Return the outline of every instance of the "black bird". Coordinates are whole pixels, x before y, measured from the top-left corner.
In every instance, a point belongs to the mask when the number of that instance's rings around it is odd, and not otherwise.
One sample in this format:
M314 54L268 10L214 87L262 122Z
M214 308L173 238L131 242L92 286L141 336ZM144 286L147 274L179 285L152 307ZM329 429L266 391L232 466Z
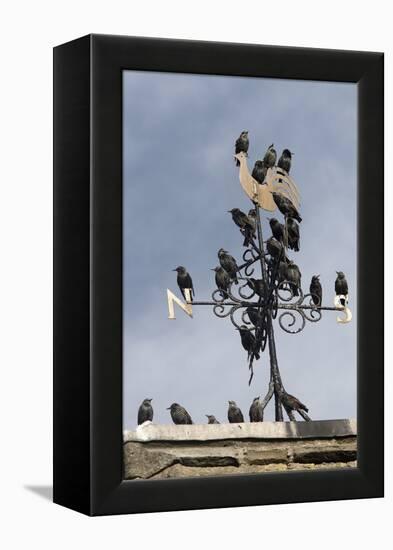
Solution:
M231 280L238 284L237 273L239 268L238 267L235 259L225 250L221 248L218 252L218 256L221 267L227 272Z
M292 218L288 217L286 221L287 221L288 244L289 248L295 251L299 251L300 247L300 235L299 226L296 221Z
M153 409L151 405L151 403L152 399L148 398L145 398L139 408L138 413L138 425L142 424L147 421L152 421L153 419Z
M322 288L321 284L319 280L320 275L314 275L312 278L310 285L310 291L312 299L315 305L320 306L322 305Z
M308 413L308 408L295 397L283 391L281 394L281 399L283 404L285 408L291 411L294 410L303 410Z
M257 214L255 209L250 209L247 216L247 222L244 228L244 234L245 238L243 244L243 246L247 247L251 244L252 240L256 238Z
M190 415L186 410L185 408L180 405L176 403L174 403L169 407L166 409L171 411L170 412L174 424L193 424L193 422Z
M248 359L251 360L255 357L258 360L260 357L258 348L256 340L252 332L244 325L240 326L242 327L236 329L240 332L241 340L243 347L248 353Z
M267 251L271 257L276 259L282 256L284 251L284 249L282 243L273 237L271 237L266 241L266 245Z
M253 401L249 410L249 414L250 422L262 422L263 420L263 411L261 407L260 401L260 397L256 397Z
M232 218L233 220L236 225L242 229L244 229L247 224L249 223L248 216L238 208L234 208L227 212L232 214Z
M277 275L277 280L279 284L287 280L287 271L288 265L286 261L284 260L283 260L279 262L279 263Z
M247 284L256 294L262 298L264 297L265 293L265 284L263 280L264 279L257 279L250 277Z
M284 149L278 161L277 166L285 171L289 174L289 173L291 166L292 153L288 149Z
M262 315L258 312L258 308L256 307L250 306L246 308L246 311L250 320L252 324L256 327L261 325L263 319Z
M337 272L337 277L335 283L335 291L336 295L342 295L346 296L348 293L348 284L344 273L340 271ZM341 299L341 303L344 307L345 305L345 299Z
M274 144L271 144L267 150L266 152L263 160L264 164L267 168L271 168L274 167L276 162L277 156L276 150L274 148Z
M267 174L267 165L266 167L263 160L257 160L255 163L252 173L252 177L260 184L263 185Z
M206 416L208 419L208 424L220 424L220 423L216 418L214 415L206 415Z
M185 290L183 289L190 289L191 301L195 295L193 284L191 277L187 271L186 268L182 266L179 266L172 271L177 271L177 282L180 289L184 298L186 299Z
M289 217L294 218L300 223L302 220L297 210L291 201L286 197L276 192L272 192L273 199L279 210L283 215Z
M221 266L218 266L211 270L215 271L215 281L218 289L222 291L222 294L224 298L228 297L228 292L231 280L229 275L228 274Z
M245 153L247 155L249 147L249 144L248 131L242 131L240 135L235 144L235 154L237 154L241 152ZM240 162L236 159L236 165L239 166Z
M244 418L242 413L239 407L237 406L235 401L228 401L229 405L228 410L228 419L230 423L244 423Z
M299 290L301 287L301 273L298 266L291 261L289 261L287 265L287 280L290 284L293 291L293 296L298 296L299 294Z
M273 237L277 240L281 242L284 242L284 225L279 222L276 218L268 218Z

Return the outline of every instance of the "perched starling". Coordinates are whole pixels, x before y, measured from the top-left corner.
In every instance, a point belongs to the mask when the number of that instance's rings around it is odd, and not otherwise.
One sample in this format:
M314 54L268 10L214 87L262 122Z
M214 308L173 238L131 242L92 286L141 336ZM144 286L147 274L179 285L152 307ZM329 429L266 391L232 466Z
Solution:
M294 218L300 223L302 220L297 210L291 201L286 197L276 192L272 192L273 199L279 210L283 215L289 217Z
M265 284L263 280L264 279L257 279L250 277L247 284L256 294L262 298L264 298L265 292Z
M288 173L289 174L290 169L291 165L292 153L288 149L284 149L278 161L277 166Z
M288 247L291 249L295 251L299 251L300 247L300 235L299 226L296 221L292 218L288 217L286 221L287 223L288 243Z
M247 155L249 147L249 144L248 131L243 131L240 135L235 144L235 154L237 154L241 152L245 153ZM239 166L240 162L236 159L236 165Z
M287 271L288 265L286 261L283 260L279 262L277 277L277 280L279 284L287 280Z
M193 284L191 277L184 266L179 266L172 271L177 271L177 282L180 289L184 298L186 299L185 289L190 289L191 301L195 295Z
M171 417L175 425L176 424L193 424L191 417L184 407L176 403L173 403L169 408L168 406L167 410L170 410Z
M220 423L216 418L214 415L206 415L206 416L208 419L208 424L220 424Z
M250 320L252 324L256 327L261 325L263 319L262 315L258 312L258 308L256 307L250 306L246 308L246 311Z
M274 167L276 162L277 156L276 150L274 148L274 144L271 144L267 150L266 152L263 160L264 164L267 168L271 168Z
M342 295L346 296L348 293L348 284L344 273L340 271L339 272L335 272L337 273L337 277L335 283L335 292L337 296ZM341 299L341 303L344 307L345 305L345 299Z
M266 241L266 245L267 251L271 257L276 259L282 256L283 256L284 250L282 243L274 238L275 237L271 237Z
M293 292L294 297L299 295L299 290L301 287L301 273L298 266L291 261L289 261L287 265L287 280L290 284Z
M347 281L343 272L339 271L340 272L335 272L337 273L337 277L335 283L335 289L336 295L347 295L348 293L348 286Z
M277 240L281 242L285 241L284 240L284 225L279 222L276 218L268 218L270 227L271 228L273 237Z
M252 173L252 177L260 184L264 184L267 172L267 166L265 166L264 161L258 159L255 163Z
M138 413L138 425L139 425L147 421L152 421L153 419L153 409L151 405L151 403L152 399L149 398L145 398L139 408Z
M308 412L308 408L295 397L283 391L281 394L281 400L285 408L289 410L303 410L307 412Z
M310 293L313 301L315 305L320 306L322 305L322 288L321 284L319 280L320 275L314 275L312 278L310 285Z
M230 423L242 423L244 422L244 418L242 413L239 407L237 406L235 401L228 401L229 405L228 410L228 419Z
M253 401L249 410L249 414L250 422L262 422L263 420L263 411L261 407L260 401L260 397L256 397Z
M218 256L221 267L227 272L231 280L238 284L237 274L238 268L236 261L227 251L221 248L218 252Z
M260 357L258 348L256 340L252 332L244 325L237 329L240 332L241 340L243 347L248 353L248 359L253 359L254 356L258 360Z
M218 266L211 270L215 271L215 281L218 289L220 289L224 298L228 297L228 292L231 280L229 275L228 274L221 266Z
M227 212L232 214L232 218L233 220L236 225L242 229L244 229L247 224L249 223L248 216L238 208L234 208Z
M256 238L257 216L256 209L250 209L247 216L247 222L244 228L244 232L245 238L243 244L243 246L247 247L251 244L252 240Z

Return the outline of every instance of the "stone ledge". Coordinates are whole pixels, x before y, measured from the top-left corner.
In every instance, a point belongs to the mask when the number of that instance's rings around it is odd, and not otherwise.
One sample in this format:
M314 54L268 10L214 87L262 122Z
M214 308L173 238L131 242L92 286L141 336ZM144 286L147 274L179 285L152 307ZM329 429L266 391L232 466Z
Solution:
M307 439L357 436L357 424L355 419L339 419L337 420L328 420L304 422L271 422L209 425L156 425L151 422L146 422L138 427L135 431L124 431L124 442L133 441L141 442L158 441L206 441L250 439Z
M126 432L124 444L124 479L160 479L176 477L195 477L216 475L247 474L280 471L349 468L356 467L357 447L356 422L352 420L337 420L333 421L277 423L269 422L253 424L170 426L146 423L133 432Z

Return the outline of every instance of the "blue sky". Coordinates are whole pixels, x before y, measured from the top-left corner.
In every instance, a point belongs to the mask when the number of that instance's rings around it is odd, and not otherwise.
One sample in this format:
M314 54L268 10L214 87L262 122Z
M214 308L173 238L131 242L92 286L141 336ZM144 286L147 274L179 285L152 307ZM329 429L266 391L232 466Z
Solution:
M243 252L242 239L227 210L237 206L246 212L252 205L241 189L233 158L234 142L242 130L247 129L250 137L249 166L262 157L268 145L274 143L279 153L286 147L295 153L291 173L301 192L301 252L289 254L302 270L302 287L307 292L312 274L321 274L325 305L333 305L335 271L344 270L349 283L350 303L354 318L350 325L337 325L335 312L325 312L320 323L309 323L299 335L286 334L275 324L278 360L285 388L308 405L312 419L356 417L356 210L357 89L355 84L126 71L123 75L124 273L124 387L123 415L125 429L134 429L138 406L145 396L153 398L154 422L171 423L168 407L174 400L185 406L196 423L206 423L205 414L215 414L219 420L226 421L227 401L233 398L246 414L253 398L266 393L269 376L268 349L254 366L254 380L249 388L246 354L229 319L218 319L209 308L195 306L193 320L178 309L176 322L167 320L166 287L180 296L172 269L178 265L185 265L192 276L197 300L208 299L215 288L213 267L218 264L217 252L222 246L240 261ZM271 235L265 212L261 211L265 238ZM273 419L274 409L272 401L266 410L265 419Z

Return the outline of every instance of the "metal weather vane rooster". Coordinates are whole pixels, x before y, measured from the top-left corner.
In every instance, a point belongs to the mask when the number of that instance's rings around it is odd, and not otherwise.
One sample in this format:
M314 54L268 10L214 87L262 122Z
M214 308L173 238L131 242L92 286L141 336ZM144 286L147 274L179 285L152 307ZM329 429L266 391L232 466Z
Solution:
M295 420L294 411L306 421L310 420L307 407L298 399L287 392L282 381L277 358L273 322L277 319L279 325L286 333L297 334L303 330L307 321L316 322L321 319L323 310L343 312L343 316L337 316L337 323L349 323L353 316L348 307L348 286L343 272L336 272L334 307L322 306L322 288L318 275L313 276L309 293L303 294L300 269L288 256L288 251L298 252L300 248L300 195L296 185L289 175L293 153L285 148L277 161L277 154L273 144L269 146L262 160L257 160L251 175L247 163L249 143L248 132L242 132L235 145L235 160L239 170L240 185L252 202L252 207L247 214L236 207L229 211L243 238L244 250L241 264L227 251L221 248L218 252L219 265L213 269L217 288L213 292L211 301L195 301L193 283L190 275L182 265L176 268L178 285L186 301L182 302L175 294L167 289L169 319L175 319L174 302L192 317L193 306L210 306L217 317L230 319L240 336L241 344L246 351L251 383L254 372L254 363L268 347L270 359L270 382L264 399L259 401L261 415L274 395L275 401L275 421L283 421L283 408L290 420ZM272 234L267 241L263 240L260 209L273 213L277 208L283 217L283 224L277 218L268 218ZM259 263L260 272L258 277L255 270Z

